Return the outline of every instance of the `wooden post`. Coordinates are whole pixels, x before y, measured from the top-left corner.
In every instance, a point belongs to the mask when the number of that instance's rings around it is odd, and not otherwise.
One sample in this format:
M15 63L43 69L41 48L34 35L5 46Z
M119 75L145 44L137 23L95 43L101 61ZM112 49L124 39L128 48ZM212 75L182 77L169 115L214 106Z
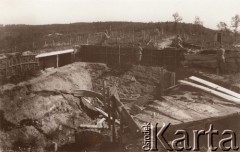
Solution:
M118 57L118 63L120 66L121 62L121 57L120 46L119 44Z
M123 122L124 124L123 120L122 115L118 115L120 116L120 139L119 144L120 142L120 147L122 147L122 139L123 135L122 137L123 131Z
M104 109L107 110L106 96L106 81L103 80L103 89L104 103Z
M111 109L112 117L112 142L116 142L116 136L115 127L116 113L116 105L113 101L112 103L112 107Z
M151 49L151 63L150 61L152 67L153 65L153 51Z
M19 59L20 63L20 69L21 73L23 73L22 66L22 62L21 58Z
M161 87L161 97L163 95L163 91L164 87L163 82L164 84L163 73L163 69L161 67L160 72L160 79L161 81L160 85L161 83L160 89Z
M173 73L173 86L175 86L176 82L175 84L176 80L176 75L174 71Z
M111 128L111 108L109 96L109 87L107 90L107 104L108 108L107 106L108 118L108 124L110 130Z
M133 44L135 41L135 33L133 28Z
M107 46L104 48L106 48L105 51L105 63L109 62L108 61L107 58L108 60L107 53Z
M171 86L169 87L175 86L175 72L171 72Z
M56 56L57 61L56 62L56 66L59 67L59 55Z

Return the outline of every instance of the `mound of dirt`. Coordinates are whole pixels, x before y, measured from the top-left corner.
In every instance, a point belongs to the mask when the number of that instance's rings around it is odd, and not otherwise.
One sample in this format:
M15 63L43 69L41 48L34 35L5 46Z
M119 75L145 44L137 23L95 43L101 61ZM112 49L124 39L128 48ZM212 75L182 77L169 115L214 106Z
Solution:
M81 103L80 99L71 95L75 89L93 90L99 92L103 92L103 80L106 80L108 88L115 85L118 87L119 94L121 98L136 98L140 96L148 94L153 96L158 93L158 89L161 82L161 74L163 69L159 67L129 66L108 68L105 64L93 63L85 63L79 62L56 69L48 69L40 72L39 76L27 81L15 85L13 84L7 84L0 87L0 114L1 122L5 123L0 125L0 146L1 150L12 149L19 151L26 149L33 149L33 151L41 151L52 150L52 149L56 143L60 147L74 143L79 139L84 140L81 136L76 139L76 134L82 135L82 133L76 133L80 124L96 124L97 120L89 115L85 110ZM166 87L169 85L166 80L163 85ZM82 141L78 141L80 143L85 143Z
M102 83L104 79L107 83L107 87L111 87L115 85L116 85L118 89L119 95L122 98L136 98L142 95L146 95L149 94L154 96L155 95L160 93L159 88L161 84L161 75L163 68L159 67L134 66L127 66L121 67L109 68L102 64L88 64L87 67L88 70L91 75L93 86L93 90L97 91L98 92L102 92ZM164 76L165 81L163 82L164 84L164 88L170 87L169 81L166 79L170 79L169 73L165 73Z
M74 135L74 128L83 123L92 123L94 122L83 110L79 104L80 103L79 99L70 94L75 88L91 90L92 88L91 78L88 72L85 68L86 64L81 63L81 65L76 63L76 64L69 65L58 69L50 69L41 73L38 77L25 82L20 83L16 85L8 84L1 87L0 102L1 118L1 122L6 122L1 125L0 147L4 150L11 149L21 150L21 148L26 148L26 144L30 148L42 149L52 145L52 142L56 142L60 146L73 141ZM45 143L44 144L38 143L39 140ZM34 138L37 142L32 144Z

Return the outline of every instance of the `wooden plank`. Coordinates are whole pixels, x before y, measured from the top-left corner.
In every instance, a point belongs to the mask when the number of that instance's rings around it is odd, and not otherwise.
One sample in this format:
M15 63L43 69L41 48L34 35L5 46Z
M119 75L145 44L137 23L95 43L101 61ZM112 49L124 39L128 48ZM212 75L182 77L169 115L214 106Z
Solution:
M102 101L104 101L104 96L101 94L97 92L88 90L84 90L76 89L78 90L74 90L74 96L79 97L96 97Z
M192 77L189 77L189 79L199 83L207 86L214 89L215 90L222 92L237 98L240 99L240 94L239 94L235 92L225 88L213 83L202 79L194 76L190 76Z
M81 125L78 127L83 128L98 129L108 129L108 127L104 127L96 125L84 124L79 124Z
M211 89L197 84L183 80L179 80L180 83L196 88L197 88L206 92L214 95L229 101L232 102L239 104L240 104L240 99L234 97L223 93L221 92L217 92L219 91L213 90Z

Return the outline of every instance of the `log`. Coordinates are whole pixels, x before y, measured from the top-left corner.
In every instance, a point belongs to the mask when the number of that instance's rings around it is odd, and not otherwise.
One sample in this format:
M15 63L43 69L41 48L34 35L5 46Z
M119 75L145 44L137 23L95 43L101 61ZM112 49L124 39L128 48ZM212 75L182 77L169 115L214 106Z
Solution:
M240 104L240 99L234 97L223 93L218 91L214 90L211 89L197 84L183 80L179 80L178 82L182 84L190 86L201 90L211 94L219 97L229 101L232 102L239 104Z
M192 77L189 77L189 79L199 83L207 86L214 89L215 90L222 92L237 98L240 99L240 94L239 94L235 92L225 88L213 83L202 79L194 76L190 76Z

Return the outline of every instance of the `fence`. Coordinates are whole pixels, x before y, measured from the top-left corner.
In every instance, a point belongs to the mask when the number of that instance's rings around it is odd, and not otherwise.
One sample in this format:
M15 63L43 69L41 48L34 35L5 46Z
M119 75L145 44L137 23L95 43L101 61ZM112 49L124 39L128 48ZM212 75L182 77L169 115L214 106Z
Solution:
M111 64L133 64L135 61L135 49L132 47L111 46L91 45L82 45L78 51L76 55L76 58L82 61L87 62L97 62ZM179 66L181 61L184 60L184 53L183 55L184 50L182 49L170 48L166 48L161 50L153 49L143 49L143 53L142 58L141 65L150 66L164 66L177 67Z
M135 49L132 47L110 46L85 45L82 45L75 55L75 61L80 60L86 62L95 62L111 64L115 65L132 64L135 62ZM12 55L7 57L0 59L0 81L13 78L20 78L25 76L34 71L39 69L39 60L35 58L35 55ZM143 55L141 65L154 66L168 66L177 67L182 59L183 55L182 50L177 49L173 48L168 48L163 50L145 49L143 51ZM164 88L171 86L175 84L175 73L171 72L165 70L165 73L163 70L163 80L169 84L164 84Z
M29 72L33 72L38 69L38 62L34 55L27 55L21 56L16 55L12 55L7 57L6 58L0 59L0 80L2 81L6 79L10 79L14 77L18 77L19 78L25 75L31 73Z

